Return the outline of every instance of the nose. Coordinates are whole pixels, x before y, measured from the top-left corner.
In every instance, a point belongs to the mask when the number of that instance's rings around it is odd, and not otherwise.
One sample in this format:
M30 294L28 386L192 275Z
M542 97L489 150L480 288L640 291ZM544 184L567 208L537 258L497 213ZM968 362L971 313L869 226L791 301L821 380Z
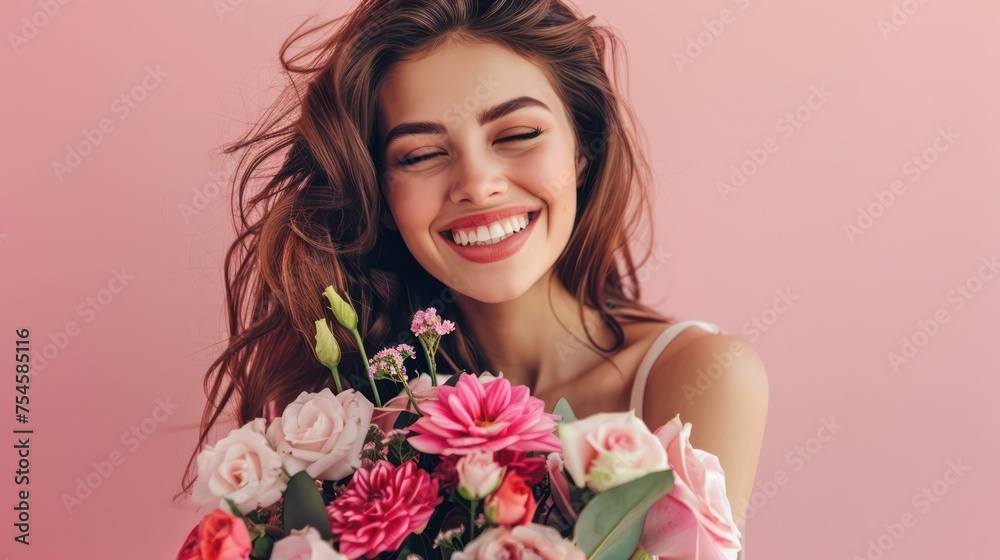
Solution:
M476 205L492 203L492 199L503 195L508 187L508 182L503 172L503 166L498 162L492 159L487 151L467 151L460 155L456 164L458 170L455 182L450 191L450 198L455 204L470 203Z

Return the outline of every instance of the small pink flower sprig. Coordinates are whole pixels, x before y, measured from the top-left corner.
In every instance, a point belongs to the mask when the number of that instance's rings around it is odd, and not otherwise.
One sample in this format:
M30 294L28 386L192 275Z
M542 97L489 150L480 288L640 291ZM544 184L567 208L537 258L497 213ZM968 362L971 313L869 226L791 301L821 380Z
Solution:
M385 348L374 355L369 362L369 377L373 379L389 379L402 384L410 402L418 414L422 415L413 394L408 386L406 369L403 362L414 355L415 351L411 345L405 344L400 344L396 346Z
M425 310L418 310L413 317L411 324L411 332L417 336L427 361L433 386L437 386L435 357L441 336L452 332L456 326L452 321L444 320L438 315L435 307L430 307Z
M377 407L383 406L375 383L375 379L389 379L402 384L414 408L420 413L415 399L408 385L404 360L414 355L415 349L406 343L380 350L371 360L367 356L361 336L358 330L358 316L351 303L340 295L331 284L324 290L323 295L329 302L329 307L338 323L351 332L364 362L368 367L368 375ZM416 312L412 318L410 330L417 338L428 364L432 387L437 387L435 356L442 336L453 331L456 325L451 321L442 320L434 306ZM316 331L314 351L318 360L330 369L335 382L338 394L343 391L338 369L342 354L330 325L326 318L315 320Z

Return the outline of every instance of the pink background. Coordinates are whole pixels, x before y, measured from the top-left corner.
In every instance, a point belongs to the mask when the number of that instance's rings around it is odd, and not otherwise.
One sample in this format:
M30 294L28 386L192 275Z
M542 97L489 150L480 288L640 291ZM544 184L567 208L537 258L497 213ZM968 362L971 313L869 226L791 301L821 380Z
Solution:
M998 4L984 1L849 0L835 3L787 0L639 1L585 0L581 9L620 30L631 55L631 94L650 143L658 184L655 248L665 255L644 268L646 301L680 317L712 321L752 342L768 365L771 396L768 423L748 527L749 559L943 558L982 557L990 543L998 493L996 440L1000 317L1000 277L980 266L1000 251L1000 174L995 166L1000 118ZM171 502L204 400L200 380L224 333L220 262L229 234L224 161L210 152L237 134L280 84L273 71L280 41L308 14L340 15L349 3L230 1L233 10L218 15L212 3L71 2L45 18L41 1L16 0L3 5L3 186L0 204L0 340L8 373L13 367L14 329L29 327L36 355L50 343L48 364L36 361L31 383L31 547L14 544L14 379L4 374L0 462L0 558L39 559L88 550L74 557L171 558L200 515ZM58 177L53 166L105 119L109 130L71 172ZM725 200L716 185L766 145L773 150ZM920 330L921 320L935 336L915 335L918 353L896 371L887 357ZM70 511L63 502L88 476L100 485ZM45 23L24 43L12 47L9 33L24 34L25 18ZM844 230L868 207L873 218L852 238ZM771 324L758 334L743 328L757 316ZM779 289L793 294L793 304L773 306ZM950 460L969 467L960 478L947 474ZM890 22L896 7L898 30L880 30L879 20ZM134 90L137 99L127 112L119 97ZM878 202L898 179L896 195L889 205ZM798 111L799 128L788 128L784 115ZM690 47L690 60L679 65L674 55ZM953 131L951 144L937 139L939 129ZM121 289L114 272L134 277ZM830 438L823 421L842 425ZM971 300L951 292L967 284ZM75 336L60 335L73 320ZM172 405L165 416L157 398Z

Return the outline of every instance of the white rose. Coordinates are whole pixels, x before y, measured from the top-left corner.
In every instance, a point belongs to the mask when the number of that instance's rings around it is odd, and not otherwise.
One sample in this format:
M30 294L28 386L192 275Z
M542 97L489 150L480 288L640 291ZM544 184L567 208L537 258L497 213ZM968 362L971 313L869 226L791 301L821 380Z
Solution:
M240 511L245 514L259 507L266 507L277 502L288 484L281 470L281 458L265 436L265 419L258 418L234 430L213 446L206 446L197 457L198 475L192 490L192 499L200 504L218 507L227 512L231 511L226 498L232 500Z
M317 529L308 525L304 530L293 529L287 537L278 540L274 543L270 557L271 560L350 560L347 556L335 550L330 543L322 538Z
M280 417L275 418L267 430L267 436L280 454L285 468L291 477L304 469L313 479L326 480L339 480L354 473L361 465L360 456L375 407L367 398L352 389L348 389L335 396L328 387L317 393L302 392L297 399L286 407Z
M565 467L578 487L588 486L596 492L602 492L639 478L652 472L669 469L667 454L659 440L635 414L634 409L623 413L598 413L574 422L562 423L557 426L557 432L562 444L562 454L565 461Z
M459 459L455 467L459 478L458 488L460 495L468 500L482 500L498 488L507 469L495 462L493 452L475 452Z

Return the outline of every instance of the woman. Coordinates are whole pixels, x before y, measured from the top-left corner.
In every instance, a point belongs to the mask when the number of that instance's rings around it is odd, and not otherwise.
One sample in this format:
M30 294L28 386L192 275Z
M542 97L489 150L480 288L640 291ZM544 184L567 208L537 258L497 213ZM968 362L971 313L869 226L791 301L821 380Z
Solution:
M650 170L636 137L634 118L604 68L605 58L617 70L619 41L612 31L581 18L562 1L364 0L349 16L295 34L282 46L281 59L293 83L259 126L225 151L258 150L242 161L237 203L239 235L225 259L230 341L205 377L210 402L205 411L199 448L224 408L232 405L236 422L277 414L303 390L317 390L330 383L329 371L313 358L314 320L324 316L323 287L331 285L354 302L369 349L411 341L408 324L415 310L432 306L459 325L438 350L452 371L499 372L514 384L525 384L551 408L563 396L580 416L634 408L653 430L677 415L694 426L691 444L717 456L726 474L727 492L736 522L742 526L760 450L767 404L767 378L758 355L744 342L707 322L675 322L640 303L637 273L650 254L637 262L628 245L649 215ZM345 353L340 370L349 385L366 392L367 378L351 338L338 340ZM289 47L308 37L314 45L288 58Z

